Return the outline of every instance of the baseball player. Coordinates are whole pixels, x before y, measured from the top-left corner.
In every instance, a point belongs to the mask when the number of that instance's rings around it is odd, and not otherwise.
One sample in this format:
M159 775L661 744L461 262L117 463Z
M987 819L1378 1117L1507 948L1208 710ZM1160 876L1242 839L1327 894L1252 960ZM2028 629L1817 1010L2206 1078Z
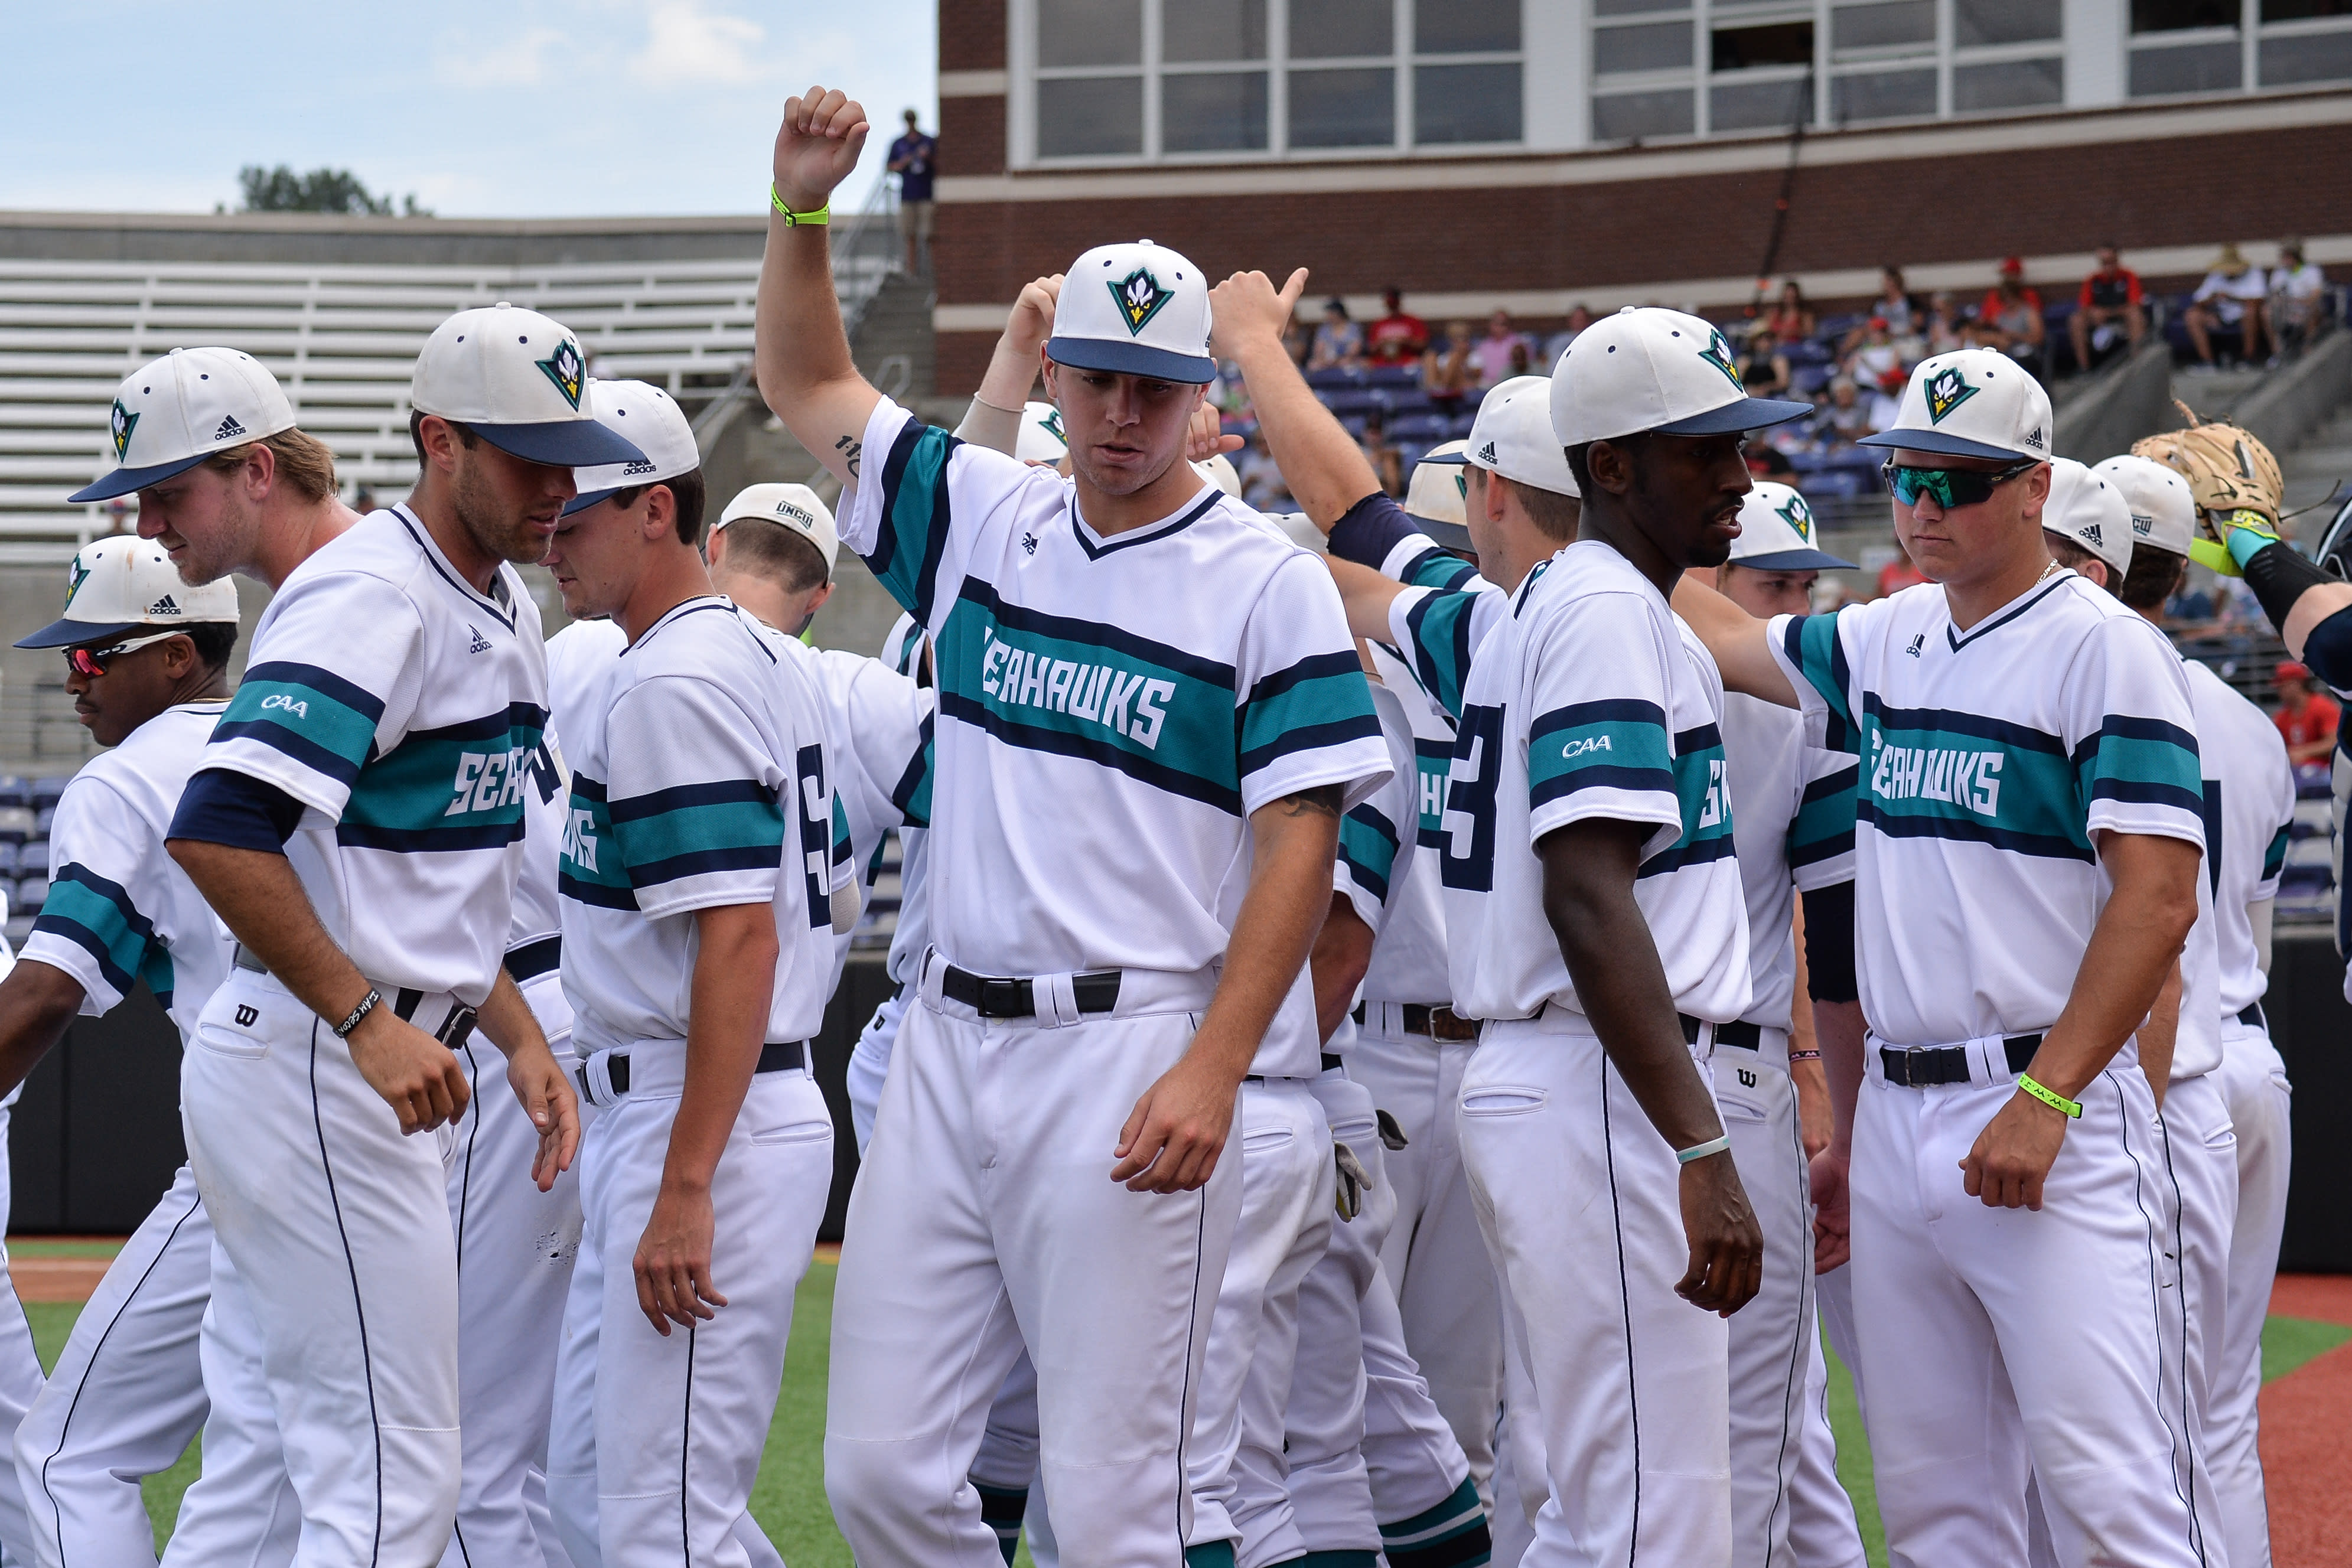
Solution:
M237 632L237 597L228 583L192 589L180 580L160 545L120 536L86 546L73 559L63 616L16 645L66 651L67 688L92 737L111 749L78 772L60 799L51 838L52 891L16 965L0 982L0 1092L12 1092L78 1016L101 1016L143 980L185 1036L229 966L228 937L163 847L170 811L227 697L226 666ZM16 1429L26 1529L0 1536L27 1560L56 1563L74 1555L152 1563L152 1535L138 1479L171 1467L204 1419L206 1407L194 1343L206 1293L211 1230L184 1166L172 1188L117 1255L61 1353L58 1375ZM129 1427L100 1402L132 1393L153 1410L142 1426ZM105 1448L64 1441L76 1418L101 1427Z
M808 1042L821 1026L833 955L835 895L849 867L833 855L834 786L824 709L803 647L715 594L699 549L703 484L690 428L667 396L641 382L596 382L590 404L607 431L630 430L646 461L637 471L605 475L565 512L546 557L571 614L611 616L628 641L583 703L563 711L574 764L561 875L565 965L582 1082L599 1113L583 1149L583 1234L559 1357L548 1491L562 1543L575 1563L628 1563L682 1550L687 1560L754 1561L748 1498L774 1411L796 1289L808 1266L832 1176L832 1124L809 1070Z
M568 1164L578 1124L571 1091L511 978L501 967L520 854L527 769L545 721L544 675L535 608L508 562L537 559L572 489L571 465L639 455L578 407L584 363L575 338L546 317L504 305L460 312L438 327L420 357L410 401L425 471L409 503L359 524L290 574L257 625L251 664L173 819L170 851L239 941L236 969L206 1007L183 1075L191 1156L208 1212L257 1317L268 1393L302 1521L299 1562L434 1562L448 1543L458 1496L457 1289L446 1176L436 1146L403 1136L452 1121L467 1095L453 1051L482 1008L539 1134L541 1184Z
M2152 627L2048 558L2039 521L2048 493L2049 400L1997 351L1964 350L1923 361L1887 433L1897 535L1933 582L1832 616L1754 618L1696 583L1675 595L1736 689L1803 708L1811 733L1860 758L1855 927L1863 1009L1872 1030L1852 1138L1853 1291L1883 1515L1895 1561L2023 1560L2030 1470L2061 1563L2189 1563L2197 1553L2159 1405L2157 1293L2165 1240L2153 1100L2133 1044L2194 923L2202 828L2193 721L2179 663Z
M908 1007L852 1207L837 1289L826 1453L828 1494L853 1550L874 1560L995 1562L997 1543L967 1479L986 1405L1026 1344L1037 1370L1042 1472L1063 1552L1070 1561L1175 1563L1193 1539L1185 1464L1203 1336L1240 1205L1239 1160L1220 1159L1244 1075L1312 1077L1318 1062L1304 958L1325 906L1339 815L1390 771L1367 689L1319 569L1178 461L1212 364L1205 279L1187 258L1150 244L1106 246L1080 256L1056 305L1043 370L1070 439L1073 483L927 429L856 377L842 334L820 222L826 195L853 168L866 130L861 109L839 93L815 89L789 102L775 148L774 216L760 297L760 382L775 412L846 483L841 535L936 639L940 707L930 851L932 943Z

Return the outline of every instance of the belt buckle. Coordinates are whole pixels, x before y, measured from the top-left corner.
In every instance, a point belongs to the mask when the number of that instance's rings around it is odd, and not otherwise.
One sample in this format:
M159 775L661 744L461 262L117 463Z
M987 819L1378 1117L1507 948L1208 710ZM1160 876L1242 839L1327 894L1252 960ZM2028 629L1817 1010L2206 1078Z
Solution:
M1916 1064L1923 1059L1939 1051L1940 1047L1914 1045L1903 1048L1904 1068L1903 1086L1919 1088L1928 1087L1928 1081L1916 1068Z
M1431 1008L1429 1016L1430 1034L1433 1040L1454 1043L1474 1040L1477 1038L1478 1029L1475 1021L1461 1018L1449 1005Z

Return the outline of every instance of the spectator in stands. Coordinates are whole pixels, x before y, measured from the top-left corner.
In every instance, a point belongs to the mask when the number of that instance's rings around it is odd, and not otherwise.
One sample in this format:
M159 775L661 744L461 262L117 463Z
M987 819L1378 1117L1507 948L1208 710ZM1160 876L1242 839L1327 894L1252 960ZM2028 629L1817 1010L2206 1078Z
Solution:
M1815 314L1807 304L1801 285L1793 277L1785 280L1776 308L1765 319L1763 326L1780 342L1797 342L1810 340L1817 327Z
M1850 377L1840 375L1830 383L1830 402L1813 419L1818 438L1833 448L1853 444L1877 428L1871 421L1869 406L1859 399L1857 385Z
M1790 367L1769 328L1759 327L1749 336L1747 346L1740 354L1736 364L1741 380L1750 396L1770 398L1783 397L1790 381Z
M1861 391L1866 392L1871 427L1874 431L1893 425L1911 368L1899 346L1894 342L1887 319L1874 316L1863 325L1864 340L1847 361L1844 372Z
M1924 326L1921 332L1921 358L1951 352L1966 345L1962 330L1963 327L1950 293L1939 291L1931 296Z
M2013 256L2001 262L1998 281L1980 304L1976 319L1964 333L1971 346L2000 350L2038 373L2045 339L2042 301L2037 290L2024 283L2022 260Z
M364 484L355 486L352 505L352 510L363 517L376 509L375 497L372 487Z
M1872 319L1884 319L1893 338L1900 339L1922 336L1927 312L1921 301L1907 292L1901 268L1890 265L1882 267L1882 288L1871 306ZM1869 328L1868 319L1851 329L1841 346L1841 352L1850 355L1863 344Z
M1363 328L1350 319L1344 301L1334 296L1324 306L1324 321L1316 330L1306 368L1310 371L1334 368L1353 368L1361 362L1363 351Z
M1293 362L1302 370L1306 369L1313 349L1314 332L1305 322L1294 319L1286 329L1284 336L1285 346Z
M1895 543L1895 557L1881 569L1876 580L1876 591L1878 598L1885 598L1906 588L1923 583L1928 580L1917 569L1905 551L1898 535Z
M1593 315L1585 304L1579 302L1571 308L1563 328L1550 336L1544 344L1542 373L1550 373L1578 335L1592 323Z
M2083 281L2075 310L2067 322L2077 367L2085 371L2095 368L2120 347L2137 350L2147 329L2139 275L2121 266L2117 246L2106 243L2095 252L2096 269Z
M1385 492L1394 497L1402 498L1404 492L1404 479L1401 451L1386 438L1381 416L1376 413L1368 416L1360 441L1360 446Z
M1486 334L1472 350L1477 365L1478 384L1494 386L1517 373L1510 369L1513 347L1526 345L1526 337L1515 330L1509 314L1498 308L1490 315Z
M2184 572L2182 586L2164 610L2168 622L2189 625L2198 625L2211 622L2216 615L2213 596L2188 580Z
M2340 714L2337 703L2315 688L2308 668L2297 662L2280 662L2273 675L2280 706L2272 716L2288 747L2290 760L2297 764L2326 760L2334 749Z
M1243 486L1243 498L1245 504L1262 512L1290 510L1286 482L1265 446L1262 435L1253 433L1243 453L1238 455L1237 476Z
M895 140L888 150L887 170L900 176L898 224L904 246L907 272L919 273L918 254L919 247L923 267L928 267L932 244L934 207L933 194L936 141L919 131L918 111L910 107L904 111L905 134Z
M2299 352L2320 328L2327 283L2321 268L2305 261L2303 242L2291 237L2281 244L2279 265L2270 272L2267 313L2264 319L2273 351L2272 362Z
M2263 340L2263 310L2268 282L2262 269L2250 266L2234 243L2225 245L2191 298L2183 319L2198 360L2190 371L2210 372L2220 368L2212 340L2218 336L2234 337L2242 358L2259 358Z
M1508 361L1509 372L1506 379L1537 372L1534 349L1527 340L1523 338L1512 346Z
M1422 357L1422 391L1434 408L1450 417L1459 413L1469 388L1489 380L1485 374L1466 321L1450 323L1444 343L1433 342Z
M1421 319L1402 310L1401 291L1392 287L1383 291L1384 314L1371 324L1366 334L1365 351L1369 361L1376 365L1400 365L1416 362L1429 346L1430 335L1426 323Z

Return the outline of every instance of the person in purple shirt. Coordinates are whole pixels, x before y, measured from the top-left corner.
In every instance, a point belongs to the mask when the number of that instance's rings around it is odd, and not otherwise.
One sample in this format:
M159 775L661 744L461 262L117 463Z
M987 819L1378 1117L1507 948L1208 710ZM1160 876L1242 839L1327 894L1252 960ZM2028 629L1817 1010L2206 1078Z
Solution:
M936 158L936 140L919 131L918 111L911 108L904 111L905 132L889 146L887 169L900 175L898 228L906 251L906 268L910 274L918 271L918 246L919 241L924 265L929 264L933 233L933 184Z

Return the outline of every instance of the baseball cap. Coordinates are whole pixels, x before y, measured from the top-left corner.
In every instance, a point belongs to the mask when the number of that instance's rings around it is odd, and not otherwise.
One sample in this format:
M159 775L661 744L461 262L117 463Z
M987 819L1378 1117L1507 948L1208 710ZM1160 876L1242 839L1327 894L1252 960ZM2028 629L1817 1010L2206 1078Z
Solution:
M583 401L601 426L634 444L642 455L618 463L574 468L574 481L579 493L562 510L565 517L583 511L629 487L657 483L696 471L702 464L689 422L666 390L637 380L593 380Z
M2140 455L2127 454L2110 457L2093 466L2093 471L2119 491L2131 513L2135 545L2187 557L2195 533L2195 500L2185 480L2167 465Z
M293 428L297 421L290 403L273 376L249 355L225 347L177 349L133 371L120 385L110 408L109 440L116 468L68 497L72 504L110 499L168 479L215 454Z
M2052 413L2048 396L2030 372L1996 349L1965 349L1923 360L1910 374L1894 427L1862 438L1857 444L1885 448L1906 448L1936 455L1989 459L2048 459Z
M2105 563L2118 578L2128 570L2134 532L2131 510L2121 491L2081 463L2063 457L2053 459L2051 488L2041 517L2044 530L2072 539Z
M1204 461L1192 464L1192 468L1206 482L1213 486L1227 496L1238 498L1241 494L1241 486L1237 473L1231 462L1223 454L1213 454Z
M1402 507L1433 542L1447 549L1472 551L1466 523L1466 476L1463 471L1468 442L1456 439L1432 448L1412 469Z
M160 542L116 534L82 547L69 565L68 592L62 618L14 644L28 650L64 647L136 633L172 631L204 622L236 623L240 619L237 593L227 576L199 588L184 583Z
M833 576L837 561L839 545L835 522L831 511L807 485L795 483L763 483L747 486L730 500L713 527L714 532L740 518L758 518L780 525L814 543L824 561L828 581Z
M409 400L414 410L463 424L500 450L530 462L575 468L624 463L646 456L634 441L603 426L589 405L585 357L571 329L541 313L501 302L456 312L435 329L416 361Z
M1816 522L1804 497L1788 485L1771 481L1757 481L1743 500L1738 519L1742 531L1732 546L1730 562L1759 570L1790 570L1853 568L1854 564L1818 549Z
M2312 676L2306 665L2292 661L2283 661L2275 666L2273 674L2274 682L2292 680L2309 682Z
M1532 486L1572 497L1580 496L1560 442L1554 433L1550 406L1555 396L1550 377L1528 375L1506 379L1488 391L1476 413L1470 434L1458 451L1449 452L1454 444L1434 450L1422 463L1468 464Z
M1081 369L1142 375L1199 385L1215 379L1216 368L1208 352L1211 318L1207 280L1198 267L1178 252L1145 240L1090 248L1070 266L1057 301L1046 355L1057 363Z
M1811 402L1749 397L1739 379L1731 346L1717 328L1696 316L1656 307L1627 307L1581 331L1562 355L1550 380L1550 422L1562 448L1641 433L1691 436L1736 433L1775 425L1812 412Z
M1033 399L1024 404L1013 453L1015 459L1057 464L1067 455L1067 442L1058 408L1051 402Z

